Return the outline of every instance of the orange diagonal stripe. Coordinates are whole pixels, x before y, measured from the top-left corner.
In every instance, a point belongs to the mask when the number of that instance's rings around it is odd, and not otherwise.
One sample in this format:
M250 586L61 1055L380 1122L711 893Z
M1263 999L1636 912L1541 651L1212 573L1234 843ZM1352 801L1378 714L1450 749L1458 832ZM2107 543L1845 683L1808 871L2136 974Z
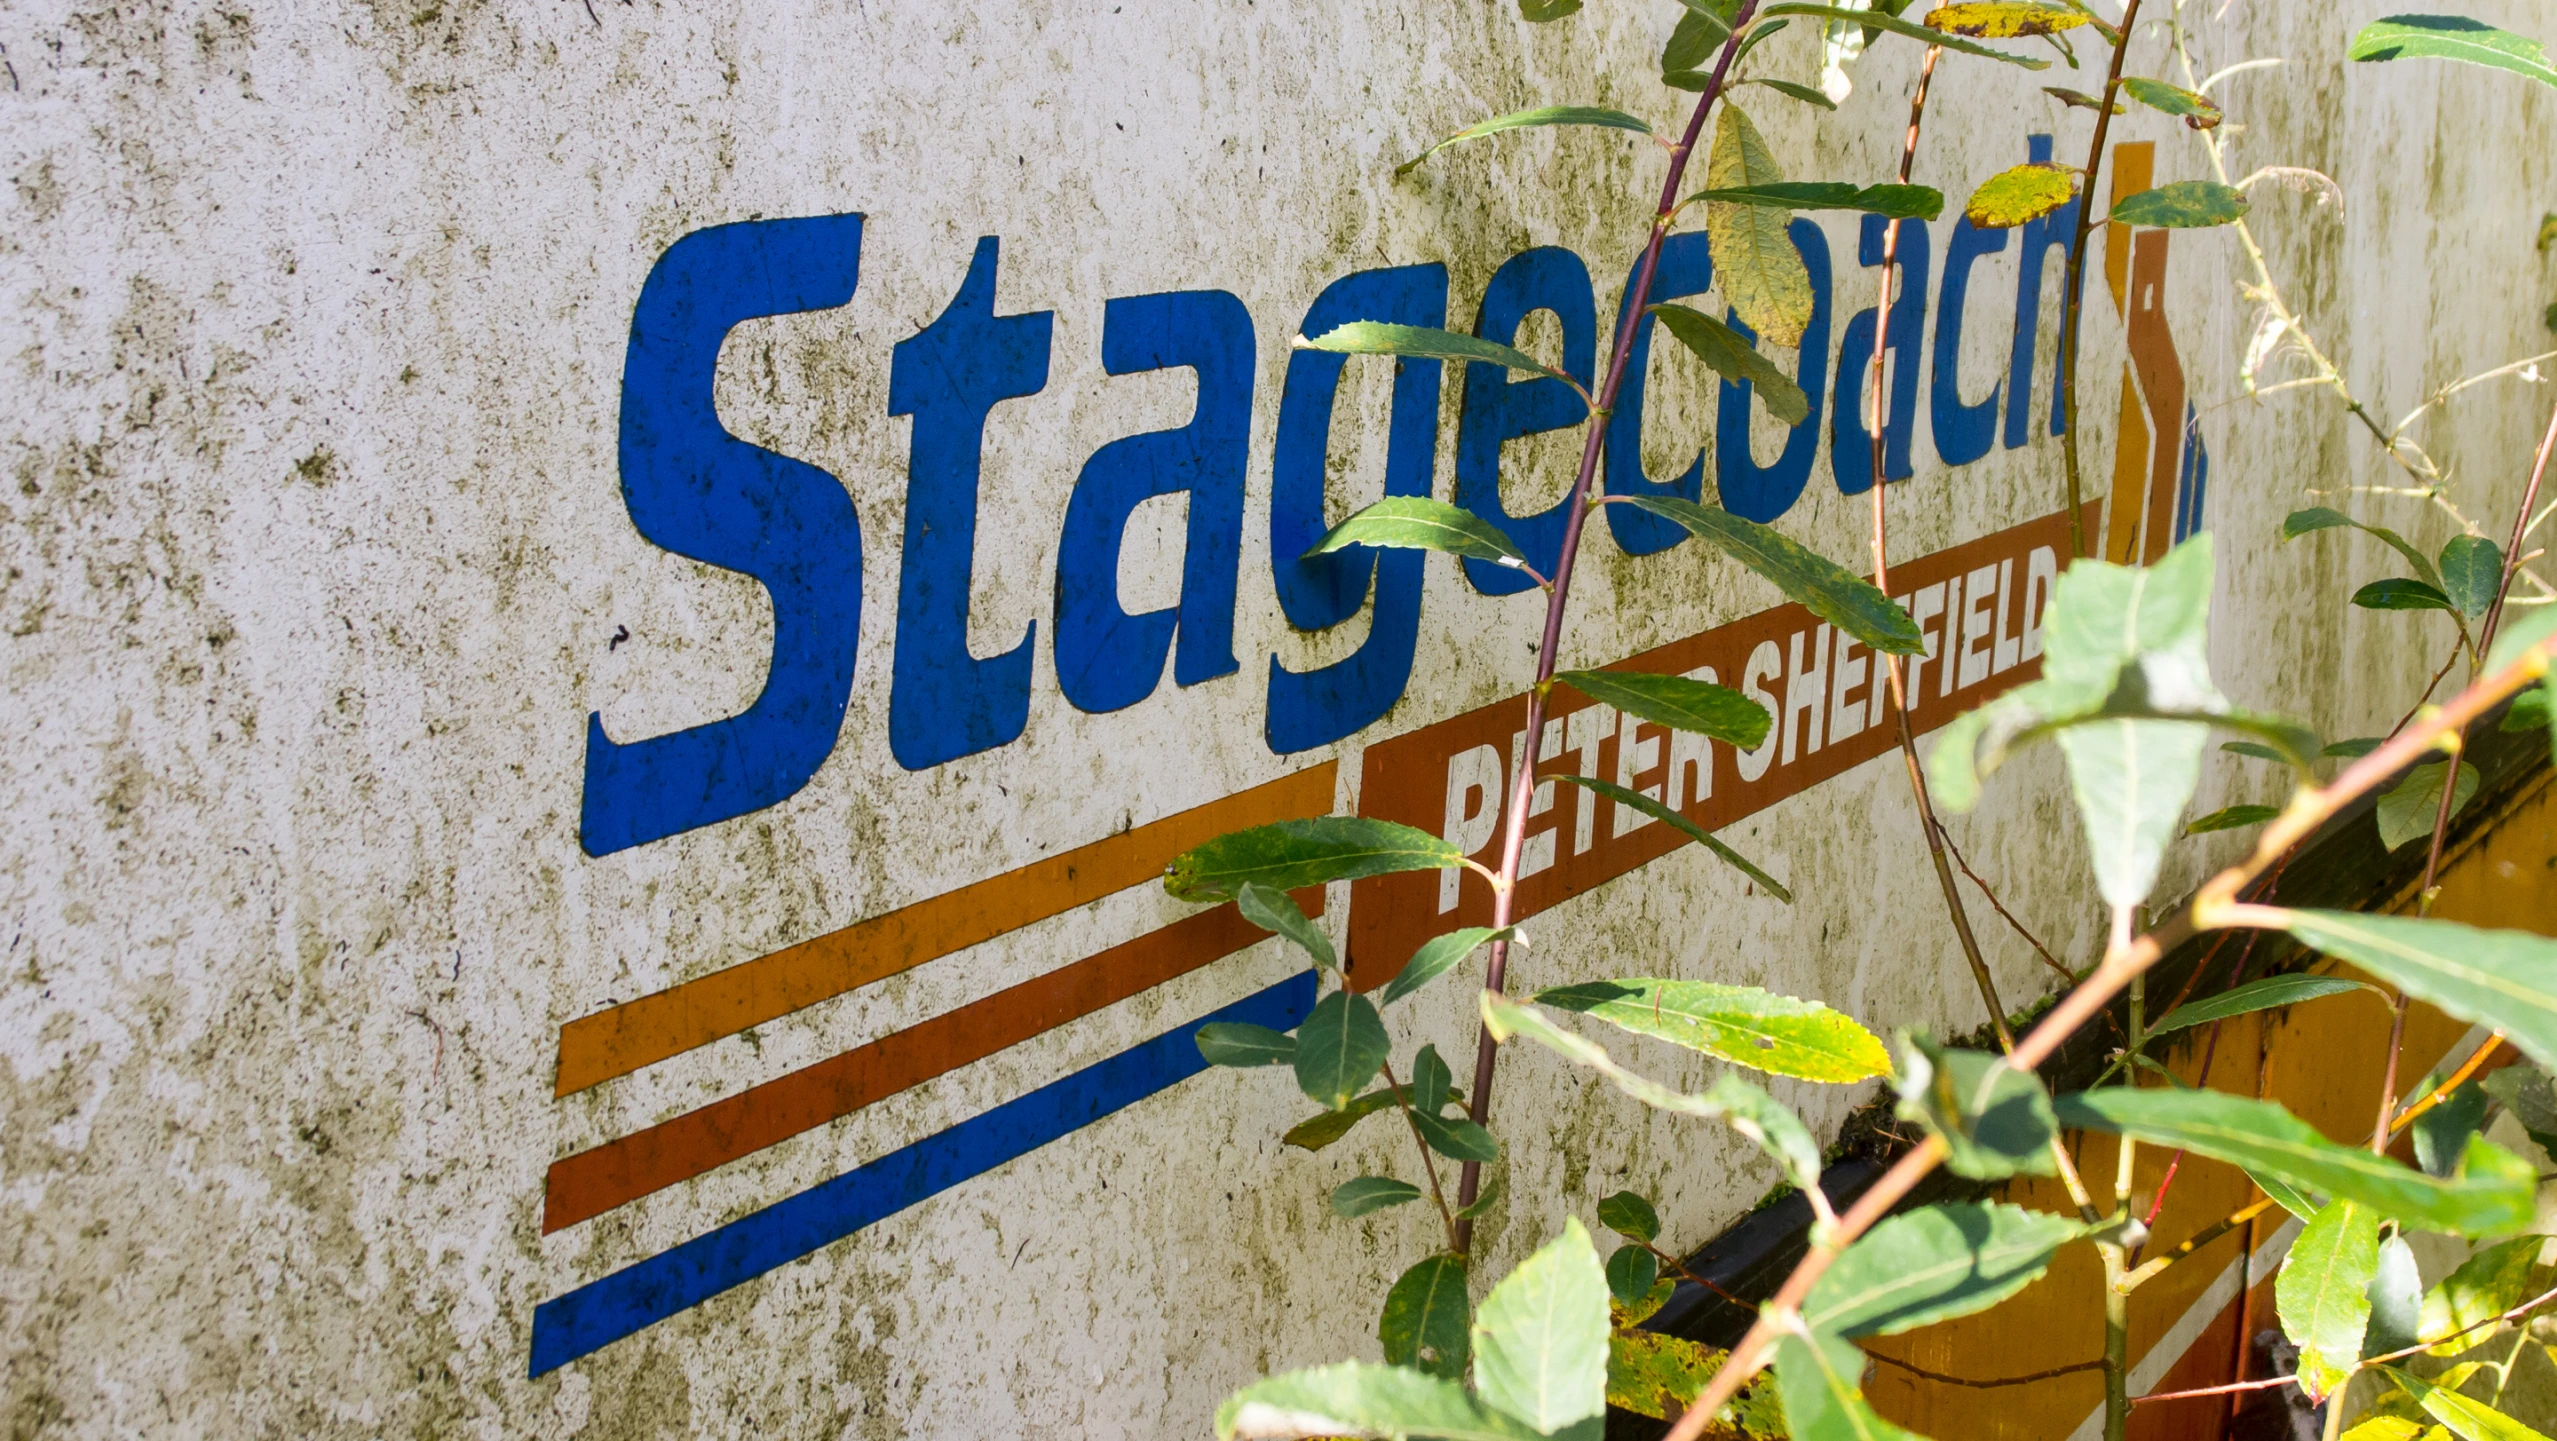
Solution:
M548 1174L542 1232L553 1233L842 1117L898 1092L990 1055L1242 950L1268 936L1225 904L888 1036L622 1138L555 1162ZM1294 894L1307 915L1321 915L1324 891L1316 886Z
M1177 854L1218 835L1271 822L1327 814L1332 806L1336 762L1328 761L1302 772L1163 819L571 1022L561 1029L555 1095L565 1096L1156 878Z

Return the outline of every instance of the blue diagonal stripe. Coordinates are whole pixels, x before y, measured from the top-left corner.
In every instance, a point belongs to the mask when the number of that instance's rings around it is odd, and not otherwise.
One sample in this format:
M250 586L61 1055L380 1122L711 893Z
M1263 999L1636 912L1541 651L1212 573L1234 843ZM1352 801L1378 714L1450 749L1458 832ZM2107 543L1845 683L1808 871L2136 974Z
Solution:
M1206 1068L1193 1039L1198 1026L1212 1022L1247 1022L1289 1031L1311 1011L1316 978L1309 972L1289 978L1208 1016L1173 1029L1004 1104L535 1307L529 1374L536 1377L797 1259L1178 1083Z

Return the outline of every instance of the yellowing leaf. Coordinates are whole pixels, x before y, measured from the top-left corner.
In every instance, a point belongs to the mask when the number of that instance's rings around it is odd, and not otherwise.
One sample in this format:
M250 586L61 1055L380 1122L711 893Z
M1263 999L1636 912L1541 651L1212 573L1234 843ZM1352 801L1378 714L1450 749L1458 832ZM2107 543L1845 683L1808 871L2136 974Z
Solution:
M1976 229L2008 229L2052 213L2068 203L2082 185L2082 173L2074 167L2048 163L2028 163L2007 169L1981 185L1973 194L1964 213Z
M2063 7L2026 0L1968 0L1935 8L1925 16L1923 23L1931 29L1977 38L2000 39L2047 35L2087 25L2090 16Z
M1764 340L1781 347L1799 347L1812 314L1813 300L1808 273L1789 233L1790 216L1783 210L1760 206L1708 203L1707 228L1721 287L1732 309ZM1712 189L1737 189L1783 183L1785 178L1754 125L1739 108L1726 104L1720 113L1708 163L1707 184Z

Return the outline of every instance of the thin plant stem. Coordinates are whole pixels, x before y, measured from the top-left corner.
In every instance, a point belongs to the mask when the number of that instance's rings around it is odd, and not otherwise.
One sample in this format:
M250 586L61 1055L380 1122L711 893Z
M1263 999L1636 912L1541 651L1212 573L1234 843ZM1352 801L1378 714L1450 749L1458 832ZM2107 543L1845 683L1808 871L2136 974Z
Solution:
M1609 415L1617 397L1656 275L1662 247L1677 207L1678 192L1708 116L1720 96L1760 0L1742 0L1713 71L1671 156L1634 284L1629 289L1605 377L1592 405L1584 448L1570 497L1538 651L1536 683L1529 696L1525 731L1510 797L1495 895L1495 928L1507 928L1514 919L1516 893L1537 763L1579 543L1589 511ZM1480 1030L1469 1116L1478 1125L1488 1123L1498 1047L1487 1025ZM1494 992L1504 991L1509 944L1498 940L1491 945L1485 985ZM1480 1162L1466 1161L1460 1171L1458 1211L1471 1206L1479 1196ZM1455 1228L1456 1252L1469 1248L1473 1221L1459 1219Z
M2499 1031L2492 1034L2462 1066L2420 1101L2401 1109L2391 1123L2393 1131L2401 1132L2416 1119L2445 1100L2472 1079L2505 1044L2506 1036Z
M2064 980L2074 984L2078 977L2055 957L2002 903L1993 888L1971 867L1950 836L1939 829L1939 834L1944 834L1946 847L1956 866L1980 891L1992 908L2036 953L2043 962Z
M2281 929L2289 924L2291 912L2240 901L2241 892L2335 815L2456 730L2548 673L2557 636L2536 643L2453 698L2442 709L2355 762L2326 786L2302 786L2282 815L2266 825L2251 855L2213 876L2161 926L2114 947L2087 980L2058 1001L2003 1063L2026 1073L2045 1062L2159 960L2198 933L2235 928ZM1844 1249L1898 1205L1946 1156L1942 1139L1931 1135L1893 1164L1827 1234L1818 1237L1669 1436L1670 1441L1698 1441L1717 1412L1755 1375L1780 1332L1797 1324L1801 1305Z
M1409 1100L1388 1059L1382 1065L1382 1073L1422 1159L1432 1198L1441 1216L1451 1251L1463 1255L1457 1234L1458 1220L1448 1206L1436 1171L1431 1150L1413 1118Z
M2073 556L2090 557L2085 534L2078 390L2086 254L2095 223L2093 212L2109 130L2123 77L2123 69L2141 0L2126 1L2095 123L2064 283L2060 368L2064 433L2063 446Z

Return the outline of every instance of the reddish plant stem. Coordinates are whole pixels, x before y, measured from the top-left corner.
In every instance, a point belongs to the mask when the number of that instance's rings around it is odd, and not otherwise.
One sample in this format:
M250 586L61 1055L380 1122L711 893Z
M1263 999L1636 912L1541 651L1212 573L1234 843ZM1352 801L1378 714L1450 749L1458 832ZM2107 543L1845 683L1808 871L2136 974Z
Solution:
M1992 887L1968 864L1967 860L1949 835L1939 831L1943 836L1947 850L1956 866L1981 892L1984 898L2013 931L2030 946L2044 963L2065 981L2074 984L2078 978L2046 948L2003 904Z
M2064 436L2063 448L2073 555L2082 558L2091 557L2084 532L2078 405L2078 363L2086 253L2095 222L2093 210L2110 124L2121 86L2123 68L2141 0L2126 0L2105 88L2102 93L2080 197L2076 228L2069 254L2064 293L2060 367Z
M1679 189L1709 114L1721 94L1759 0L1742 0L1714 69L1671 156L1635 282L1629 291L1603 383L1595 397L1583 454L1571 494L1537 656L1537 681L1529 697L1525 730L1509 801L1495 901L1495 928L1507 928L1515 917L1516 890L1539 752L1576 556L1603 447L1607 420L1620 388L1656 275L1662 245L1676 211ZM1498 1048L1487 1026L1480 1031L1469 1116L1477 1125L1488 1123ZM1496 993L1505 989L1508 942L1493 942L1487 964L1486 987ZM1479 1195L1480 1162L1467 1161L1459 1174L1458 1211L1472 1205ZM1472 1220L1457 1221L1455 1250L1461 1255L1470 1249Z

